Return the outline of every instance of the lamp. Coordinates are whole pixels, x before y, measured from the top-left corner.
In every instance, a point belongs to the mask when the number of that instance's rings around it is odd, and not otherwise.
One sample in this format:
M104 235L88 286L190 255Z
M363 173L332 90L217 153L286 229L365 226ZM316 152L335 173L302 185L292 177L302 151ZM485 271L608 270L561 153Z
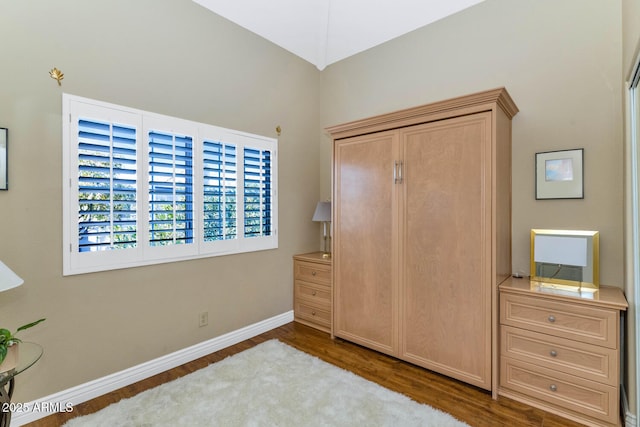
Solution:
M317 222L323 222L323 236L324 240L323 251L323 258L330 258L331 254L330 250L327 250L327 223L331 221L331 202L329 201L323 202L318 202L313 216L312 221Z
M8 267L0 261L0 292L8 290L21 285L25 282L25 281L16 274Z
M553 230L531 229L531 272L532 280L537 281L546 286L558 289L583 292L583 291L596 292L599 287L599 233L595 231L565 230Z

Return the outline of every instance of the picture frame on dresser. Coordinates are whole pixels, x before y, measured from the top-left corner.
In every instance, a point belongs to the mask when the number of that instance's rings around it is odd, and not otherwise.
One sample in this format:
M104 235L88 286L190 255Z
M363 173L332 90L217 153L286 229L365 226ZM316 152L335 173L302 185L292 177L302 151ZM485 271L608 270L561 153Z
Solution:
M584 148L576 149L535 153L535 190L536 200L553 199L584 199Z
M599 231L573 230L531 229L530 254L530 263L531 279L540 282L544 286L572 291L596 291L599 287Z

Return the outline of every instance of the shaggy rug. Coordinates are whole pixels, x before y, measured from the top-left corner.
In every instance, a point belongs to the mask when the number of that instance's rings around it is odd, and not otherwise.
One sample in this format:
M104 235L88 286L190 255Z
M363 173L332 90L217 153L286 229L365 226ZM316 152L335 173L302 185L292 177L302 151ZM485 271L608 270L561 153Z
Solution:
M129 426L133 427L178 426L296 426L403 426L463 427L468 425L437 409L416 402L401 394L394 392L275 340L271 340L180 378L111 405L95 413L67 421L66 427L93 426Z

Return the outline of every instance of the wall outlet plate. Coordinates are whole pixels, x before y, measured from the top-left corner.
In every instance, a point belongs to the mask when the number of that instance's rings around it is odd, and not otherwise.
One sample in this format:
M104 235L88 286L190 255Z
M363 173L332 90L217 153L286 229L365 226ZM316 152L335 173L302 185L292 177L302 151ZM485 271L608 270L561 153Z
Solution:
M201 312L199 315L199 327L203 327L208 325L208 312Z

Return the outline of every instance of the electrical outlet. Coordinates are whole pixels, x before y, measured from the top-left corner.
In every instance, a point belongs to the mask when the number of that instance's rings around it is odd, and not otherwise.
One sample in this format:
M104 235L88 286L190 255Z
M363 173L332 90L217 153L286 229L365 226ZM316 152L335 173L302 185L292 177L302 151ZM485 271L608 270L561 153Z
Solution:
M208 312L201 312L199 315L199 327L203 327L208 325Z

